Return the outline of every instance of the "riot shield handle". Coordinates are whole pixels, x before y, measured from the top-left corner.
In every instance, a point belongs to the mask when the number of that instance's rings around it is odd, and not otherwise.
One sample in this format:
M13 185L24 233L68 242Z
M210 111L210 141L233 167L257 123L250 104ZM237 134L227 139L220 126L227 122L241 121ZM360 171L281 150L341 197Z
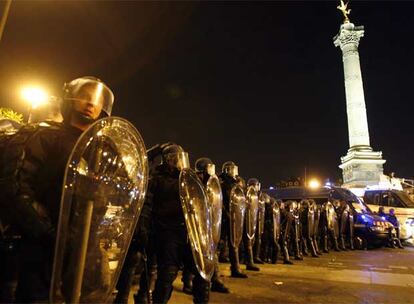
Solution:
M93 211L93 201L88 200L86 210L84 217L84 221L82 224L83 229L81 236L81 244L79 249L77 253L79 262L75 270L75 280L74 285L72 290L71 299L70 303L79 303L80 298L81 294L81 289L83 280L83 276L85 268L86 257L88 245L90 229Z

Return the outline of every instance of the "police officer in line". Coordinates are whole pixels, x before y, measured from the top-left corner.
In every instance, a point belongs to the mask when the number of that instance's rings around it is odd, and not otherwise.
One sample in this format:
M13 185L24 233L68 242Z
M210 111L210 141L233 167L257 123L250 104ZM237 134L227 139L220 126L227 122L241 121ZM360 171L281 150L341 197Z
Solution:
M312 257L319 257L316 251L313 240L314 232L315 232L314 227L315 220L314 211L314 205L308 200L302 200L301 203L300 217L301 225L301 233L302 253L307 256L311 254Z
M157 270L154 240L152 225L152 207L150 200L145 200L142 210L123 265L116 287L118 291L114 303L128 303L129 295L133 283L134 275L138 273L140 280L138 294L134 294L134 303L141 303L152 302L152 293L154 289ZM155 169L159 164L159 159L162 154L163 149L175 143L169 142L160 144L156 144L147 150L148 161L151 168Z
M9 150L2 157L12 157L1 161L8 166L1 166L1 176L6 178L8 173L14 172L1 187L2 201L0 215L7 215L7 219L2 218L2 223L10 224L21 233L22 237L20 244L20 270L16 294L16 302L25 303L44 302L48 301L54 252L54 246L60 206L61 192L66 164L70 154L77 140L83 131L99 118L110 115L114 99L114 95L107 85L95 77L80 77L64 85L61 108L63 122L39 126L28 126L35 130L20 151L13 151L13 142L10 143Z
M248 221L254 224L253 230L255 230L255 236L257 233L257 212L258 206L256 206L256 219L248 219L252 214L246 210L243 236L244 254L244 259L246 266L246 270L255 271L260 271L260 268L255 265L254 262L253 244L255 243L256 235L251 241L247 234L248 225ZM258 180L254 178L250 178L247 183L247 187L253 186L258 196L260 191L260 184ZM245 187L245 194L247 190Z
M262 239L264 231L265 221L265 200L271 198L266 194L261 191L261 184L257 178L252 178L248 180L248 184L250 184L254 186L258 192L259 202L257 214L256 231L254 243L253 253L254 257L254 263L259 264L264 264L264 262L261 258Z
M238 184L242 185L246 183L239 177L238 168L235 163L231 161L228 161L223 164L222 168L222 172L220 176L219 176L223 193L223 202L222 225L222 238L224 246L222 250L226 250L225 247L228 246L231 266L231 276L237 278L247 278L247 275L242 272L240 268L239 255L239 248L235 248L231 243L230 236L231 231L230 230L230 193L234 185Z
M193 282L193 298L195 303L207 303L209 299L209 283L202 278L196 269L187 235L187 231L179 193L179 179L180 171L185 168L189 168L189 162L188 155L180 145L171 145L164 148L162 152L162 164L157 167L152 174L150 180L145 204L152 207L151 217L153 222L153 232L155 243L155 249L157 260L157 278L153 295L154 303L167 303L170 298L172 291L172 285L176 277L181 266L189 268L195 275Z
M211 176L216 174L215 171L215 166L213 162L208 158L205 157L197 159L195 163L195 169L197 174L202 182L205 186ZM216 250L215 259L215 264L214 271L213 275L211 279L211 291L223 293L229 293L229 289L225 286L223 281L220 278L219 269L218 254Z
M280 210L279 205L276 200L265 194L264 199L265 207L265 211L264 218L265 220L261 246L261 258L264 262L269 263L276 264L278 257L280 251L281 251L279 243L280 239Z
M340 251L338 241L338 227L337 216L333 205L329 200L322 205L321 212L321 219L320 223L321 233L321 240L323 252L328 253L331 246L335 251Z
M322 253L319 248L320 232L320 225L321 209L320 205L316 204L316 203L312 198L311 200L310 198L309 203L314 206L314 230L312 240L312 242L316 252L318 255L322 255Z
M284 259L284 263L289 265L293 264L290 259L290 254L289 250L292 246L292 242L291 235L293 228L294 230L295 221L293 211L294 213L294 208L293 201L289 201L285 202L281 202L280 206L281 214L281 231L280 244L282 252Z

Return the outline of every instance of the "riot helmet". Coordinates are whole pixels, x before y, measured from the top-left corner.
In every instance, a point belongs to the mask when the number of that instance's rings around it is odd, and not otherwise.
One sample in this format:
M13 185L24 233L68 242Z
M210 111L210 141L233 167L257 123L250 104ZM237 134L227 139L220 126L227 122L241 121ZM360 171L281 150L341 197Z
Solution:
M234 178L239 175L238 168L238 166L232 161L226 161L222 166L222 172L233 177Z
M215 175L215 165L210 159L206 157L202 157L202 158L197 159L195 163L195 169L196 173L206 173L210 176Z
M247 182L247 184L248 186L253 185L256 191L259 192L261 189L261 184L257 178L250 178Z
M62 115L65 121L70 120L70 115L75 114L85 122L87 123L91 123L100 118L111 115L112 108L114 101L114 95L110 88L103 82L99 79L91 76L86 76L78 78L64 84L61 108ZM90 106L85 109L79 109L81 102L85 102Z
M246 182L243 177L242 177L238 175L236 177L236 183L244 190L242 191L246 191L247 188L246 183Z
M188 153L183 150L183 148L179 145L173 144L166 147L162 150L162 163L168 165L177 169L180 171L184 169L190 168L189 161Z
M271 196L266 193L263 193L264 197L264 202L267 204L271 203L272 199L274 200Z

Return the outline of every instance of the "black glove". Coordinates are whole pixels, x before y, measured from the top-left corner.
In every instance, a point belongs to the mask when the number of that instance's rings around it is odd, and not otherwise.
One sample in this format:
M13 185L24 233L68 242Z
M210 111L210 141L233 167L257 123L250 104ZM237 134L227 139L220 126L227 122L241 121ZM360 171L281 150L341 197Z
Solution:
M30 196L24 195L19 195L15 201L15 205L13 209L11 209L12 213L11 216L13 220L13 224L20 228L22 234L30 238L39 240L47 242L55 239L55 230L51 223L50 219L46 211L42 206L42 205L34 201Z

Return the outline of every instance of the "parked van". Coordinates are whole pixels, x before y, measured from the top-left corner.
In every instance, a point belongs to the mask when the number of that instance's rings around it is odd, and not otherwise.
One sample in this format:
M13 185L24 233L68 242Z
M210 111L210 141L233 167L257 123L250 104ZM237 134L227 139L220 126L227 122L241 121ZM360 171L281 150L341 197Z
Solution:
M289 188L285 188L269 190L266 192L277 199L280 199L284 201L293 200L299 201L303 199L313 199L319 205L321 205L329 200L343 200L348 204L354 216L354 230L355 236L367 240L368 244L375 245L382 245L388 243L388 224L386 220L373 213L363 200L358 197L350 191L346 189L338 187L325 187L317 189L312 189L304 187L293 187Z
M414 203L411 199L405 192L398 190L366 190L363 199L364 201L373 212L378 212L379 207L384 207L384 212L389 214L389 209L393 208L395 210L395 214L400 224L400 237L402 240L414 242Z

